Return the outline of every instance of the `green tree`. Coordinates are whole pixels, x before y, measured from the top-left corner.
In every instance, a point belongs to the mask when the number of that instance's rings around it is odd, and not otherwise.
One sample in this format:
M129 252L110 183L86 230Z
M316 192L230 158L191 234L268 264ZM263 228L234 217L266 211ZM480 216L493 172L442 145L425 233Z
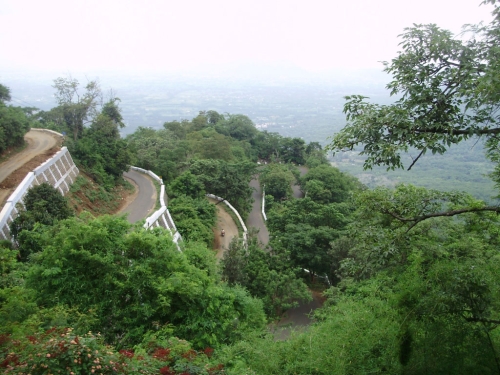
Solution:
M268 225L272 238L270 245L273 249L286 251L295 266L308 269L312 276L329 274L331 268L330 251L330 243L339 237L349 222L352 211L351 205L346 203L332 203L327 205L315 202L309 197L301 199L292 199L285 202L280 206L268 213Z
M261 173L259 178L260 182L265 188L266 194L272 195L276 201L277 200L288 198L292 196L292 184L295 180L295 177L287 165L277 164L268 164Z
M305 140L298 138L286 138L283 143L282 149L281 151L281 155L283 159L286 163L292 163L301 165L305 163Z
M73 212L70 208L66 199L59 191L46 182L28 189L23 201L25 209L16 217L10 225L10 233L19 246L20 256L23 261L27 260L30 254L41 250L36 244L37 233L23 233L23 231L31 232L37 224L48 226L54 225L56 221L62 220L72 216Z
M198 180L199 179L188 170L174 180L169 186L171 192L173 197L185 195L194 199L204 197L205 193L203 184Z
M127 142L119 136L119 128L123 125L120 110L116 103L118 99L115 98L106 103L103 108L103 111L94 118L90 127L83 130L82 139L78 142L68 142L68 147L75 159L85 167L94 180L104 185L107 190L111 189L118 183L122 181L122 176L123 172L127 171L132 161L132 155L128 148Z
M228 115L222 120L217 123L216 130L222 134L230 136L238 140L251 140L256 136L258 132L250 118L246 117L248 116L237 114L239 115Z
M182 122L175 121L163 123L165 124L163 125L165 129L170 131L179 139L185 139L190 124L187 120L183 120Z
M39 239L43 251L32 256L31 265L26 277L26 286L36 292L36 302L46 307L62 305L84 312L91 312L95 318L86 329L102 333L108 343L127 348L140 343L147 332L161 329L174 335L193 340L198 348L217 345L225 340L230 341L240 337L246 330L263 327L264 319L261 303L252 298L244 290L228 288L218 283L217 275L206 267L213 261L202 261L209 254L205 251L197 256L200 247L191 249L187 256L177 250L169 232L158 228L152 231L146 231L141 228L132 230L124 218L105 216L95 219L83 216L65 220L43 232ZM189 261L194 260L203 267L199 269Z
M223 115L222 115L217 112L213 110L210 110L206 112L206 117L207 115L208 122L210 125L214 125L218 123L220 121L224 119Z
M223 198L232 204L240 213L243 217L250 211L252 196L252 190L249 186L249 183L256 171L256 167L254 163L246 161L235 163L228 163L222 160L193 160L189 166L189 171L196 176L203 184L206 193L210 193Z
M99 100L102 95L101 90L97 81L89 81L85 86L83 94L80 92L79 83L77 80L70 77L66 78L58 77L54 82L53 86L56 90L55 96L61 110L65 122L73 136L75 142L82 136L84 125L92 120L98 113L97 109L99 104Z
M283 138L280 134L266 131L256 133L258 134L253 138L251 142L253 147L256 151L257 157L264 160L269 161L278 161L280 156L281 150L281 146Z
M357 95L348 96L344 108L348 121L347 126L335 136L330 147L334 150L353 150L359 144L364 145L361 154L366 155L365 168L370 168L375 165L385 165L391 169L403 167L402 153L407 152L415 153L408 170L427 152L443 154L450 145L472 137L482 137L487 140L487 148L497 149L497 142L499 114L496 109L500 98L498 92L498 46L500 25L498 17L498 1L485 1L494 5L495 18L488 26L468 26L470 38L454 37L451 32L441 29L435 25L417 25L406 29L402 37L402 51L389 63L385 61L385 71L394 78L388 85L391 94L400 97L392 105L378 105L367 102L365 97Z
M182 141L176 136L174 132L166 129L156 130L149 128L139 127L134 133L127 136L126 141L135 159L133 162L136 166L153 171L162 177L165 181L170 182L179 175L178 165L186 160L189 152L189 147L186 141Z
M250 236L248 246L244 246L239 240L233 239L222 261L222 275L229 285L240 285L246 288L252 296L260 298L264 304L266 313L271 317L280 317L285 310L297 306L299 301L310 301L311 297L306 285L299 277L299 271L290 265L286 258L275 252L266 252L259 247L255 237Z
M205 129L204 130L190 133L185 137L189 142L191 151L193 156L191 157L198 159L213 159L229 161L234 159L231 148L232 139L216 132L213 128Z
M301 186L303 191L315 201L326 203L341 202L345 201L351 196L353 192L361 188L359 181L352 177L342 172L338 169L327 164L322 164L309 170L306 175L301 178Z
M30 130L31 122L20 107L6 106L0 101L0 153L11 146L19 146L24 144L24 135Z
M7 87L1 84L0 85L0 102L4 103L9 101L11 100L10 89Z
M185 241L202 242L208 247L212 247L214 236L212 229L215 225L216 219L216 207L208 201L205 197L199 197L195 198L185 195L179 195L169 201L169 210L176 224L177 228Z

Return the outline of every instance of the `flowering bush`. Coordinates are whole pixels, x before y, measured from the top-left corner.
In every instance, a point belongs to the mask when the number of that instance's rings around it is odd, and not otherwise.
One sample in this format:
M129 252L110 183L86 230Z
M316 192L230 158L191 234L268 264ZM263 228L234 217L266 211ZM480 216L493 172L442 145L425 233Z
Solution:
M91 331L84 335L75 335L71 328L58 329L52 328L43 333L30 335L21 339L15 339L7 335L0 335L0 369L6 374L68 374L72 375L83 374L151 374L172 375L176 374L199 375L219 375L225 373L222 365L214 365L209 362L209 357L213 350L209 347L203 352L195 352L186 341L173 338L168 340L172 348L156 347L147 352L140 348L136 349L124 349L117 351L113 348L104 344L99 334L94 335Z

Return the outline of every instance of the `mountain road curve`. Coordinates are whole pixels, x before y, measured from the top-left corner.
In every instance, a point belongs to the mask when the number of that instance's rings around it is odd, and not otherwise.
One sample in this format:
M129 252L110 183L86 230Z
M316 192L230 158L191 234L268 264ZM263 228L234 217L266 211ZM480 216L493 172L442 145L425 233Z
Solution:
M33 157L46 151L57 145L58 139L49 133L31 130L24 137L28 145L24 150L14 155L4 162L0 164L0 183L7 178L10 174L33 158Z
M117 214L128 214L127 219L130 223L134 223L138 221L146 218L154 212L157 196L157 190L151 178L144 174L131 169L123 174L125 178L135 186L137 192L131 202L120 210Z
M252 196L253 200L252 209L249 214L247 221L247 227L249 228L253 227L259 229L258 238L259 241L264 247L268 245L269 241L269 232L267 228L266 224L262 215L262 190L259 183L258 176L250 181L250 185L254 190Z
M49 133L34 130L30 130L24 137L27 145L23 150L13 155L0 164L0 184L10 176L14 172L35 157L57 146L60 142L60 138ZM5 201L13 191L13 188L0 188L0 203Z

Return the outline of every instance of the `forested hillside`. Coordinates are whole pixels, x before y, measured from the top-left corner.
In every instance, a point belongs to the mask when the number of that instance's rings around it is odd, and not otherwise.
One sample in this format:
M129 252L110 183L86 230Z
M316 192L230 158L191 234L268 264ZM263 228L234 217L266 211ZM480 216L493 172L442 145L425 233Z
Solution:
M58 78L53 84L60 104L47 112L35 112L30 120L67 134L66 143L79 166L109 195L123 182L122 173L132 164L154 171L166 181L169 209L184 239L179 253L168 231L158 228L148 231L117 216L93 216L86 212L76 215L59 193L45 184L31 190L25 198L25 207L11 227L15 242L0 243L0 365L4 373L199 374L500 374L500 302L499 207L458 191L442 191L405 184L389 187L368 188L357 179L331 166L320 143L258 131L248 116L203 110L194 119L166 122L160 130L144 126L122 139L118 132L123 123L118 97L102 100L98 82L88 82L84 88L73 78ZM376 104L361 95L347 96L344 110L349 124L332 138L331 151L361 151L365 168L414 169L426 153L445 154L452 146L480 140L492 164L492 185L500 183L498 136L500 6L496 0L486 0L495 7L491 24L467 27L469 38L457 38L434 25L414 25L403 33L400 55L384 66L393 79L387 88L399 98L392 104ZM204 196L211 192L231 202L246 219L253 199L249 181L257 175L265 190L269 244L258 243L255 228L249 228L248 244L235 238L218 263L213 252L215 208ZM267 326L291 307L310 298L310 288L323 289L326 303L314 313L314 324L279 342ZM408 150L415 155L408 163L403 156ZM293 186L299 186L301 198L294 197ZM7 115L0 111L0 125Z

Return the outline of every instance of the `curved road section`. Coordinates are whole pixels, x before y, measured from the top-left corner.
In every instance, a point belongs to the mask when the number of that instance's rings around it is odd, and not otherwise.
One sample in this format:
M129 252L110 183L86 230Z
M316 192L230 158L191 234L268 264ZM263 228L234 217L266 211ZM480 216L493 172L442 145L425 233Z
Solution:
M13 155L7 160L0 164L0 184L14 172L35 157L49 150L58 144L59 138L49 133L34 130L30 130L25 136L24 138L28 145L27 147L20 152ZM3 203L12 193L14 189L8 188L0 188L0 207L3 206Z
M24 138L28 144L26 148L20 152L14 155L0 165L0 183L4 180L13 172L29 161L34 157L56 146L58 140L54 136L49 133L31 130L26 134Z
M125 178L132 180L135 185L137 191L137 195L135 199L119 213L128 215L127 218L130 223L134 223L147 217L154 212L157 195L156 187L154 185L150 177L142 173L133 170L129 170L123 174Z
M262 215L262 192L258 178L257 176L256 178L251 180L250 185L254 190L252 196L253 200L252 209L248 217L247 222L247 226L256 228L259 230L258 235L258 240L263 246L267 246L269 242L269 232L266 225Z

